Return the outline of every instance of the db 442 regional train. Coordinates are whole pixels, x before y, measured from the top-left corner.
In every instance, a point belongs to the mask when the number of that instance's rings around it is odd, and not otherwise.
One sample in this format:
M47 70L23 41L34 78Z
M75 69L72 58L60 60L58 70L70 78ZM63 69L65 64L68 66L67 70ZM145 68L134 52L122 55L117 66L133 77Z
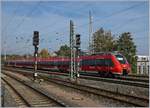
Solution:
M76 62L79 62L80 64L80 71L89 72L97 72L101 75L116 75L114 74L121 75L127 75L129 74L131 70L131 66L130 65L124 56L121 54L119 53L106 52L102 53L99 53L91 55L81 56L78 58L76 58ZM38 69L52 69L56 68L61 72L68 72L70 69L70 58L58 57L50 57L52 58L48 58L42 59L44 58L39 58L37 59ZM29 59L31 60L15 60L7 61L6 60L5 65L9 66L22 67L29 68L33 68L34 64L34 59Z

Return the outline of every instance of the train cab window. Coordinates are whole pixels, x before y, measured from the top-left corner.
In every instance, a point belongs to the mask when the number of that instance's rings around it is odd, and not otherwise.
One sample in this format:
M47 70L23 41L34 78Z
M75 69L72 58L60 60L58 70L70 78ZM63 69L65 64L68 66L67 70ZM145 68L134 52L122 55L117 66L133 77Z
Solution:
M118 61L122 64L126 64L126 62L125 58L121 55L115 55Z

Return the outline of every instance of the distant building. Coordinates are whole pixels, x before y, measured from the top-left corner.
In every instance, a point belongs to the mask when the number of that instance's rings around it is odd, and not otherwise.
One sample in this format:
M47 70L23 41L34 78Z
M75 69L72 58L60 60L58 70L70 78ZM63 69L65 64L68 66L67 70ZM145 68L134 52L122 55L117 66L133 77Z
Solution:
M54 52L51 52L49 53L51 57L54 57L58 55Z
M149 71L150 67L149 69L150 63L149 64L150 56L147 56L137 55L137 74L138 74L148 75L149 73Z

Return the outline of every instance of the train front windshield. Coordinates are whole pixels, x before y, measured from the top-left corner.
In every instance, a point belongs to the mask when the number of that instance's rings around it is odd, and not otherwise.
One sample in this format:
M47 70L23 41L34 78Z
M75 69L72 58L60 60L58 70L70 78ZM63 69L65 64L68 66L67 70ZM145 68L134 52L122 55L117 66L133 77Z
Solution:
M118 61L122 64L126 64L126 62L125 58L121 55L115 55Z

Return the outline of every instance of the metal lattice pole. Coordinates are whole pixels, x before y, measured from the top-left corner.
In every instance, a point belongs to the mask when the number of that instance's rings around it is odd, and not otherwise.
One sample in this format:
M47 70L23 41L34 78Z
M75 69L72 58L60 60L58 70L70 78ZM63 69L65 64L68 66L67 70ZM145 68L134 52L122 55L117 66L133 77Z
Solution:
M75 66L74 61L74 26L73 28L74 25L72 20L70 20L70 47L71 53L70 51L71 54L70 61L71 59L70 64L70 78L73 79L74 77L74 64Z
M34 31L33 40L33 45L35 49L34 54L34 72L33 76L34 80L36 80L37 74L37 56L38 52L39 38L39 32L38 31Z
M92 35L91 37L92 33L92 20L91 11L89 11L89 52L93 51L92 46L93 42L92 44Z

